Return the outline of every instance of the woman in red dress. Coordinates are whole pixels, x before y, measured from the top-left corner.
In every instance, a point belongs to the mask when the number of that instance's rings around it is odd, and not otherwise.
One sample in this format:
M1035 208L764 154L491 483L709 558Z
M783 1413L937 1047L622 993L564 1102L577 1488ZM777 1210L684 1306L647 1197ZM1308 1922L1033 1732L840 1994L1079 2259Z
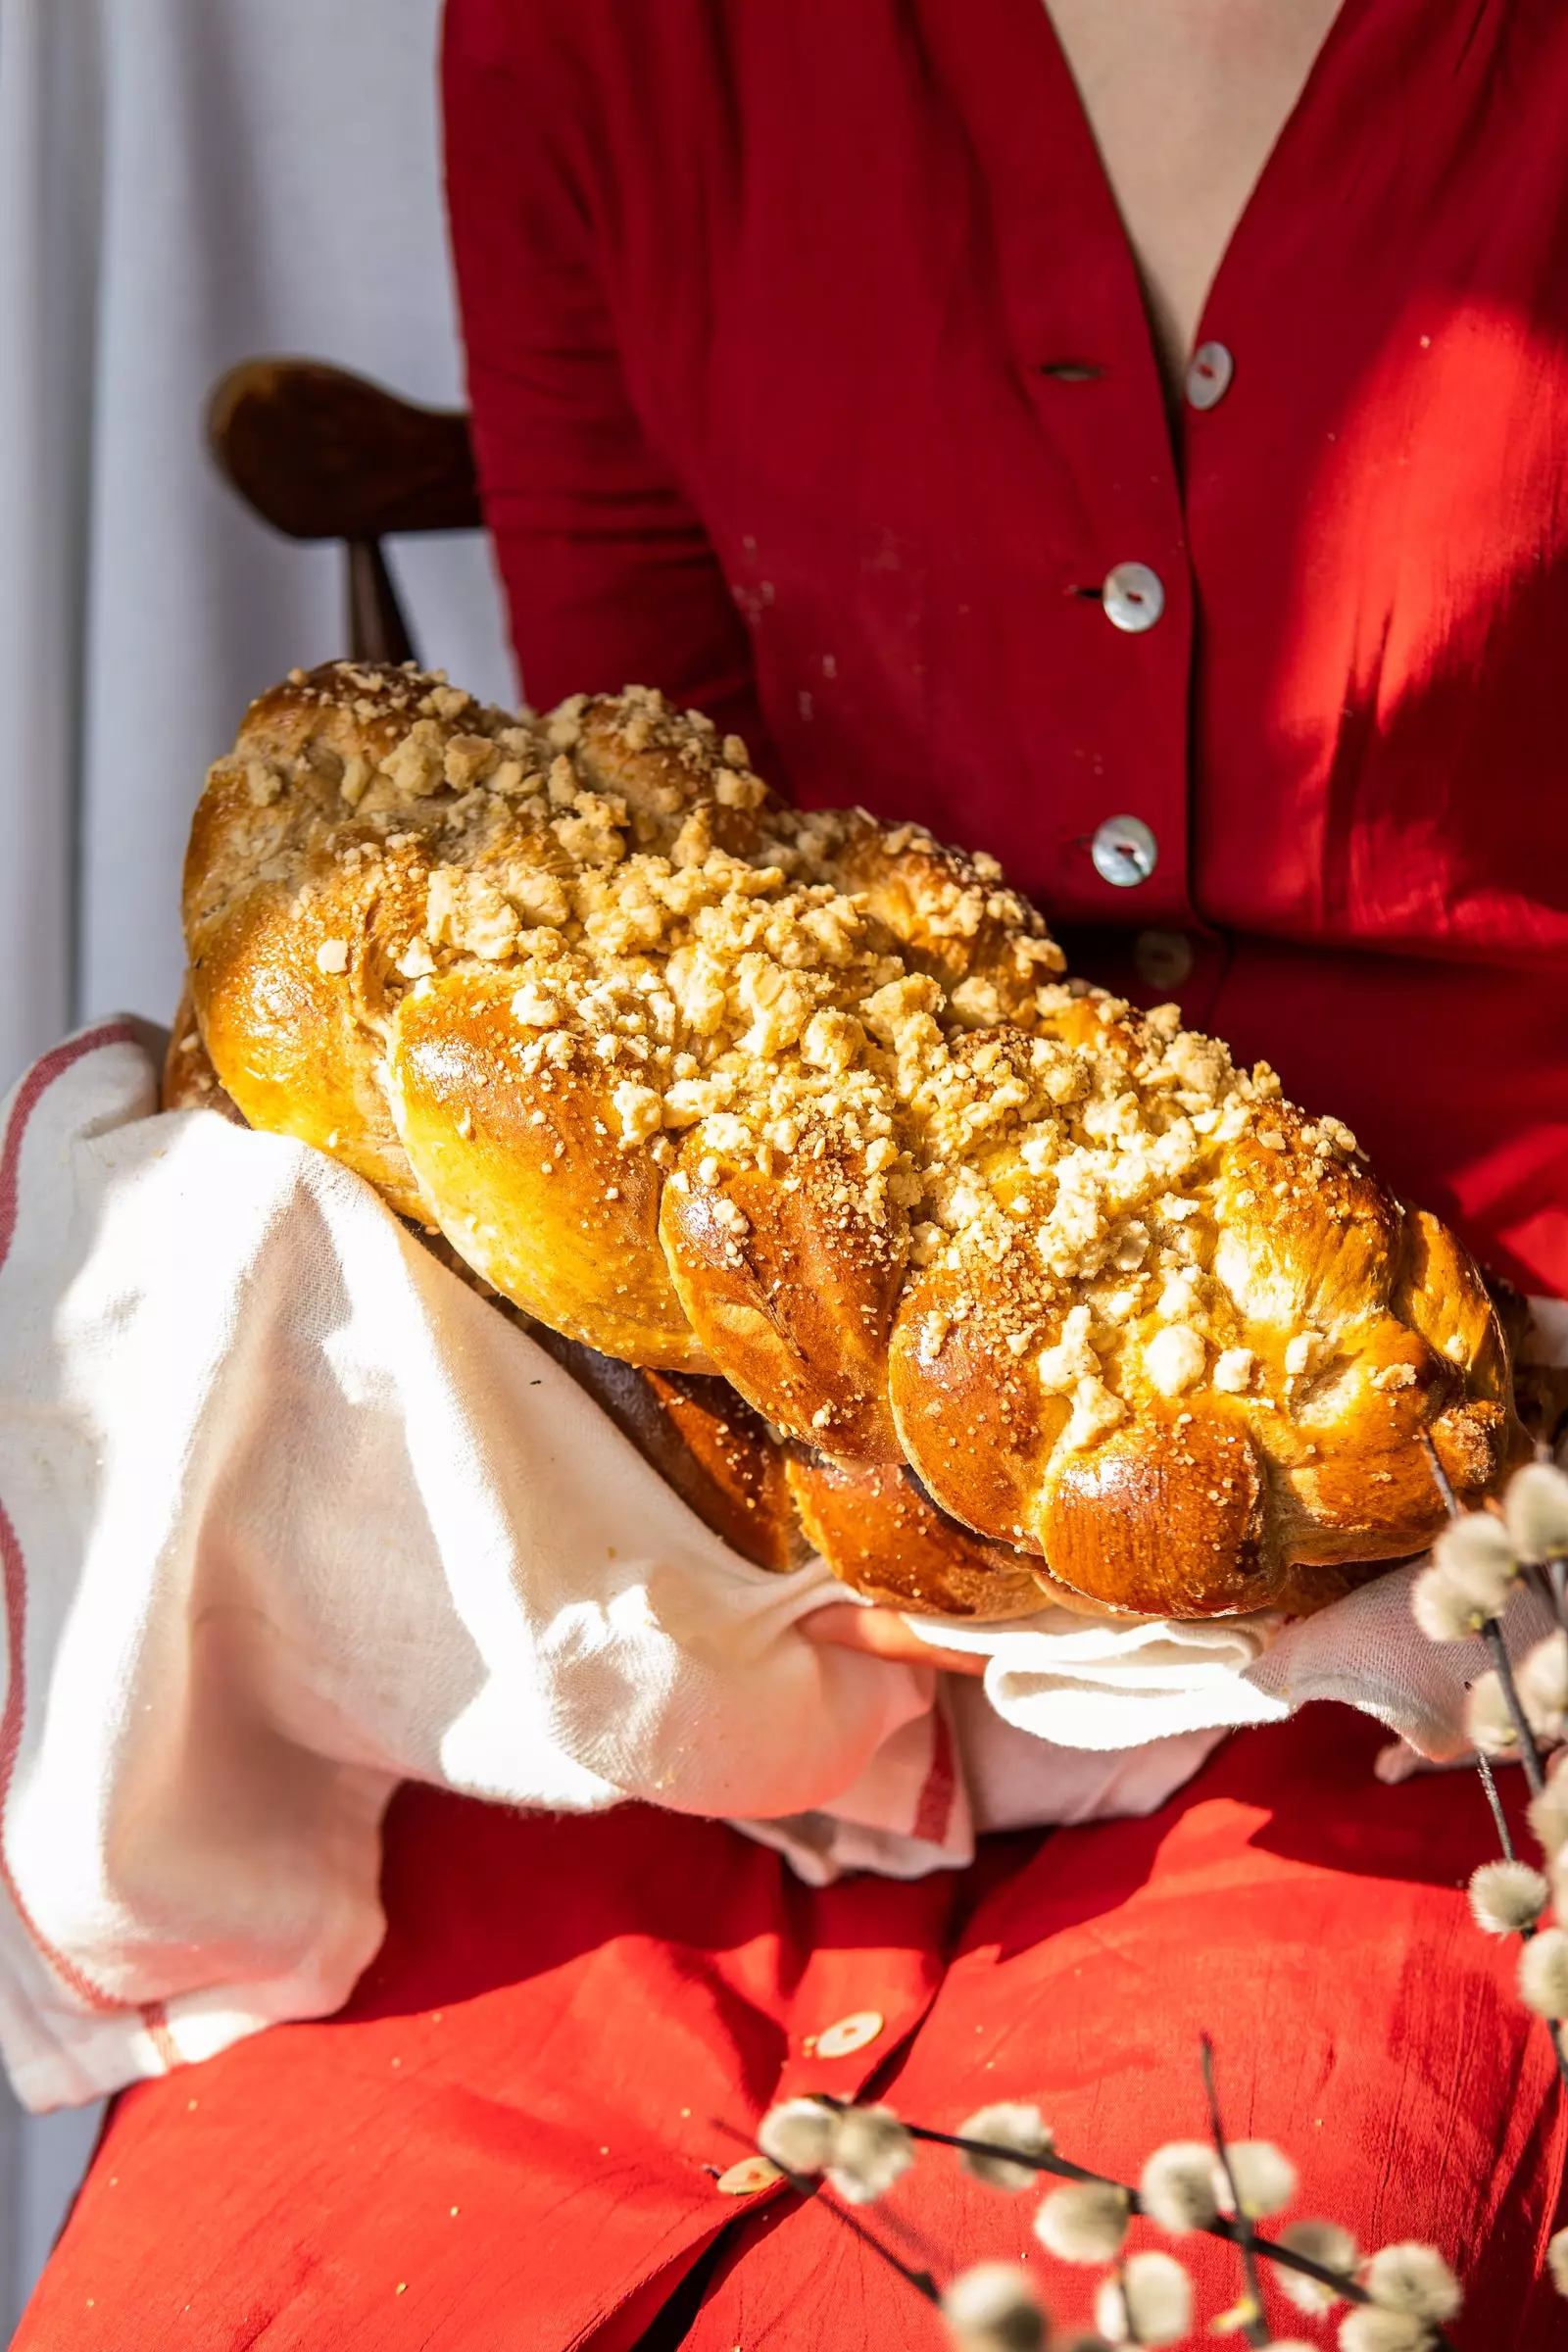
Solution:
M534 702L642 679L708 710L805 803L859 802L996 854L1045 906L1078 968L1275 1062L1294 1098L1348 1118L1391 1180L1446 1215L1488 1262L1531 1291L1568 1295L1568 18L1549 0L450 0L445 59L450 196L480 468L523 675ZM808 1890L726 1827L628 1807L586 1823L516 1817L408 1788L388 1819L385 1946L339 2019L280 2029L123 2099L18 2344L569 2348L936 2345L939 2326L808 2199L718 2181L762 2108L799 2087L876 2091L942 2129L995 2096L1038 2099L1066 2153L1126 2179L1158 2141L1199 2132L1198 2034L1215 2034L1232 2130L1280 2141L1302 2168L1301 2208L1343 2218L1366 2244L1431 2239L1466 2280L1456 2344L1546 2352L1568 2326L1541 2267L1558 2210L1568 2125L1544 2034L1516 2003L1510 1954L1476 1935L1461 1890L1493 1836L1472 1783L1375 1781L1376 1726L1322 1706L1280 1728L1238 1735L1152 1819L989 1841L970 1873ZM1028 2246L1027 2213L931 2162L901 2186L899 2209L936 2253L963 2262ZM1207 2244L1193 2259L1204 2312L1231 2298L1234 2258ZM827 1609L814 1638L899 1641L874 1614ZM1087 2317L1088 2277L1052 2266L1046 2294L1068 2324Z

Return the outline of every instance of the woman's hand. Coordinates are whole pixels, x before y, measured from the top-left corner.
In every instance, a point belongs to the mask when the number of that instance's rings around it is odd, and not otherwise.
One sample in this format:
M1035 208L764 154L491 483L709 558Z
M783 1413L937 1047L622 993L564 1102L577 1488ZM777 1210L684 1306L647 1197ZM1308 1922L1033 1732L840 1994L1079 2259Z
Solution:
M832 1602L799 1621L799 1631L817 1645L857 1649L897 1662L927 1666L972 1676L983 1675L988 1660L982 1655L935 1646L915 1637L896 1610L878 1606L867 1607L849 1602Z

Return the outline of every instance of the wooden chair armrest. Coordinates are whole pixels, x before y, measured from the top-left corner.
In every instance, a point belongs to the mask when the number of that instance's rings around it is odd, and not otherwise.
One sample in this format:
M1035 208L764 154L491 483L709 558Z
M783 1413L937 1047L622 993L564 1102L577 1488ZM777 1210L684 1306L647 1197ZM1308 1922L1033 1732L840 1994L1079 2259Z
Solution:
M211 395L207 422L209 442L220 468L244 499L276 529L296 539L372 542L391 534L479 528L482 520L466 414L408 403L371 381L318 361L274 358L247 361L225 372Z

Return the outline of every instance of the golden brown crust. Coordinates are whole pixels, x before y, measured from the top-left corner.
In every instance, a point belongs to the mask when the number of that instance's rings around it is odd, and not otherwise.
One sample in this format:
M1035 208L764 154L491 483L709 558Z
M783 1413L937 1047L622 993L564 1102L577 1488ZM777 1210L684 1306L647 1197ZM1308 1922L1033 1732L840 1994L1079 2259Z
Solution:
M636 1368L561 1334L527 1314L476 1271L437 1231L416 1225L415 1234L452 1272L518 1323L606 1412L642 1456L712 1533L755 1565L779 1574L802 1566L813 1548L847 1587L887 1605L983 1621L1025 1615L1052 1600L1090 1615L1120 1614L1052 1581L1040 1562L961 1529L925 1494L906 1466L849 1466L808 1447L783 1446L768 1425L723 1379ZM186 994L176 1010L161 1086L161 1109L209 1109L243 1128L248 1122L216 1080Z
M263 696L211 778L193 831L185 887L193 1004L219 1081L250 1120L331 1150L540 1322L646 1369L716 1369L789 1437L868 1473L865 1495L902 1500L880 1471L910 1462L943 1514L1034 1562L1038 1588L1118 1610L1216 1614L1342 1589L1348 1564L1418 1550L1441 1519L1423 1436L1467 1496L1494 1484L1518 1440L1502 1328L1472 1263L1446 1230L1380 1186L1345 1128L1285 1103L1269 1070L1238 1071L1222 1046L1058 976L1061 952L995 866L856 810L800 814L781 806L748 767L744 746L645 691L572 700L542 719L485 709L433 675L335 663ZM951 1605L972 1606L975 1560L966 1549Z
M427 989L404 999L393 1024L386 1071L397 1126L421 1200L435 1205L443 1231L479 1274L525 1311L586 1345L643 1366L702 1371L710 1361L680 1305L659 1243L659 1173L644 1154L623 1152L609 1122L601 1068L576 1039L564 1039L564 1051L545 1059L512 1015L508 978L460 971L434 979Z
M981 1621L1012 1618L1039 1610L1046 1601L1028 1559L1004 1545L985 1543L941 1512L902 1465L848 1466L811 1449L796 1446L789 1449L787 1481L808 1541L843 1582L866 1597L900 1609Z
M367 1050L385 998L390 964L415 933L429 865L413 840L379 841L341 801L350 761L395 748L396 722L391 713L364 722L334 702L314 725L297 690L282 686L252 707L234 759L215 765L195 816L185 869L185 929L191 958L190 990L202 1035L220 1081L252 1125L329 1150L371 1183L406 1216L423 1210L394 1129L376 1055ZM374 839L374 857L350 856Z
M1227 1609L1241 1614L1271 1603L1279 1592L1281 1566L1265 1503L1264 1465L1240 1415L1213 1409L1179 1413L1166 1409L1121 1426L1091 1451L1069 1455L1047 1483L1037 1523L1046 1553L1064 1583L1118 1606L1178 1618Z
M887 1338L906 1272L901 1212L877 1222L859 1207L865 1189L863 1155L853 1150L804 1157L797 1189L784 1192L755 1167L717 1161L699 1145L689 1146L664 1189L660 1232L681 1303L714 1363L743 1380L755 1404L787 1435L860 1462L898 1462L902 1455L887 1399Z
M228 1094L220 1086L198 1028L187 986L182 992L171 1030L160 1085L160 1109L165 1110L211 1109L230 1123L244 1128L248 1123Z

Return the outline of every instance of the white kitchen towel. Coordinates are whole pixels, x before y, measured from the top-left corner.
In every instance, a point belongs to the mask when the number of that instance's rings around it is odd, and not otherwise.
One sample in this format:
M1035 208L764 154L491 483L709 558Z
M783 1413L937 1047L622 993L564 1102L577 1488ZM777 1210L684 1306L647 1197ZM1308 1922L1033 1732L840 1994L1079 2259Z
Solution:
M7 1671L0 1738L0 2045L22 2098L35 2107L79 2100L213 2050L275 2019L329 2013L378 1944L378 1825L389 1790L405 1776L510 1802L586 1812L631 1798L736 1820L817 1883L856 1866L907 1876L968 1860L974 1828L1084 1820L1157 1806L1233 1724L1282 1714L1310 1694L1348 1697L1439 1752L1455 1741L1465 1659L1428 1650L1388 1582L1266 1645L1265 1625L1120 1630L1043 1620L974 1638L995 1645L985 1689L803 1640L800 1619L841 1592L818 1562L785 1578L753 1568L710 1535L552 1359L413 1241L368 1188L321 1154L201 1112L157 1113L156 1039L124 1020L83 1033L35 1063L10 1100L0 1133L0 1544Z
M994 1712L1018 1731L1076 1750L1118 1751L1159 1736L1175 1739L1282 1720L1312 1699L1342 1700L1379 1719L1428 1761L1447 1762L1466 1750L1463 1716L1466 1688L1490 1663L1481 1642L1434 1644L1419 1635L1410 1616L1409 1587L1424 1561L1400 1564L1310 1618L1287 1623L1271 1613L1198 1623L1096 1624L1057 1607L1017 1623L956 1627L928 1618L908 1621L921 1639L988 1658L983 1687ZM1508 1613L1510 1646L1527 1646L1550 1630L1545 1604L1523 1594Z
M322 1155L202 1113L156 1115L156 1062L130 1023L71 1040L33 1067L11 1100L0 1146L0 1544L8 1655L0 1761L0 2040L21 2096L34 2106L85 2098L280 2017L321 2014L340 2003L383 1932L376 1896L379 1814L400 1777L546 1808L592 1811L632 1795L705 1815L811 1813L845 1797L858 1822L926 1834L906 1869L967 1857L970 1827L949 1754L946 1803L920 1803L946 1732L933 1709L936 1673L807 1643L793 1628L834 1586L819 1564L786 1578L750 1567L697 1522L564 1371L411 1240L366 1186Z

